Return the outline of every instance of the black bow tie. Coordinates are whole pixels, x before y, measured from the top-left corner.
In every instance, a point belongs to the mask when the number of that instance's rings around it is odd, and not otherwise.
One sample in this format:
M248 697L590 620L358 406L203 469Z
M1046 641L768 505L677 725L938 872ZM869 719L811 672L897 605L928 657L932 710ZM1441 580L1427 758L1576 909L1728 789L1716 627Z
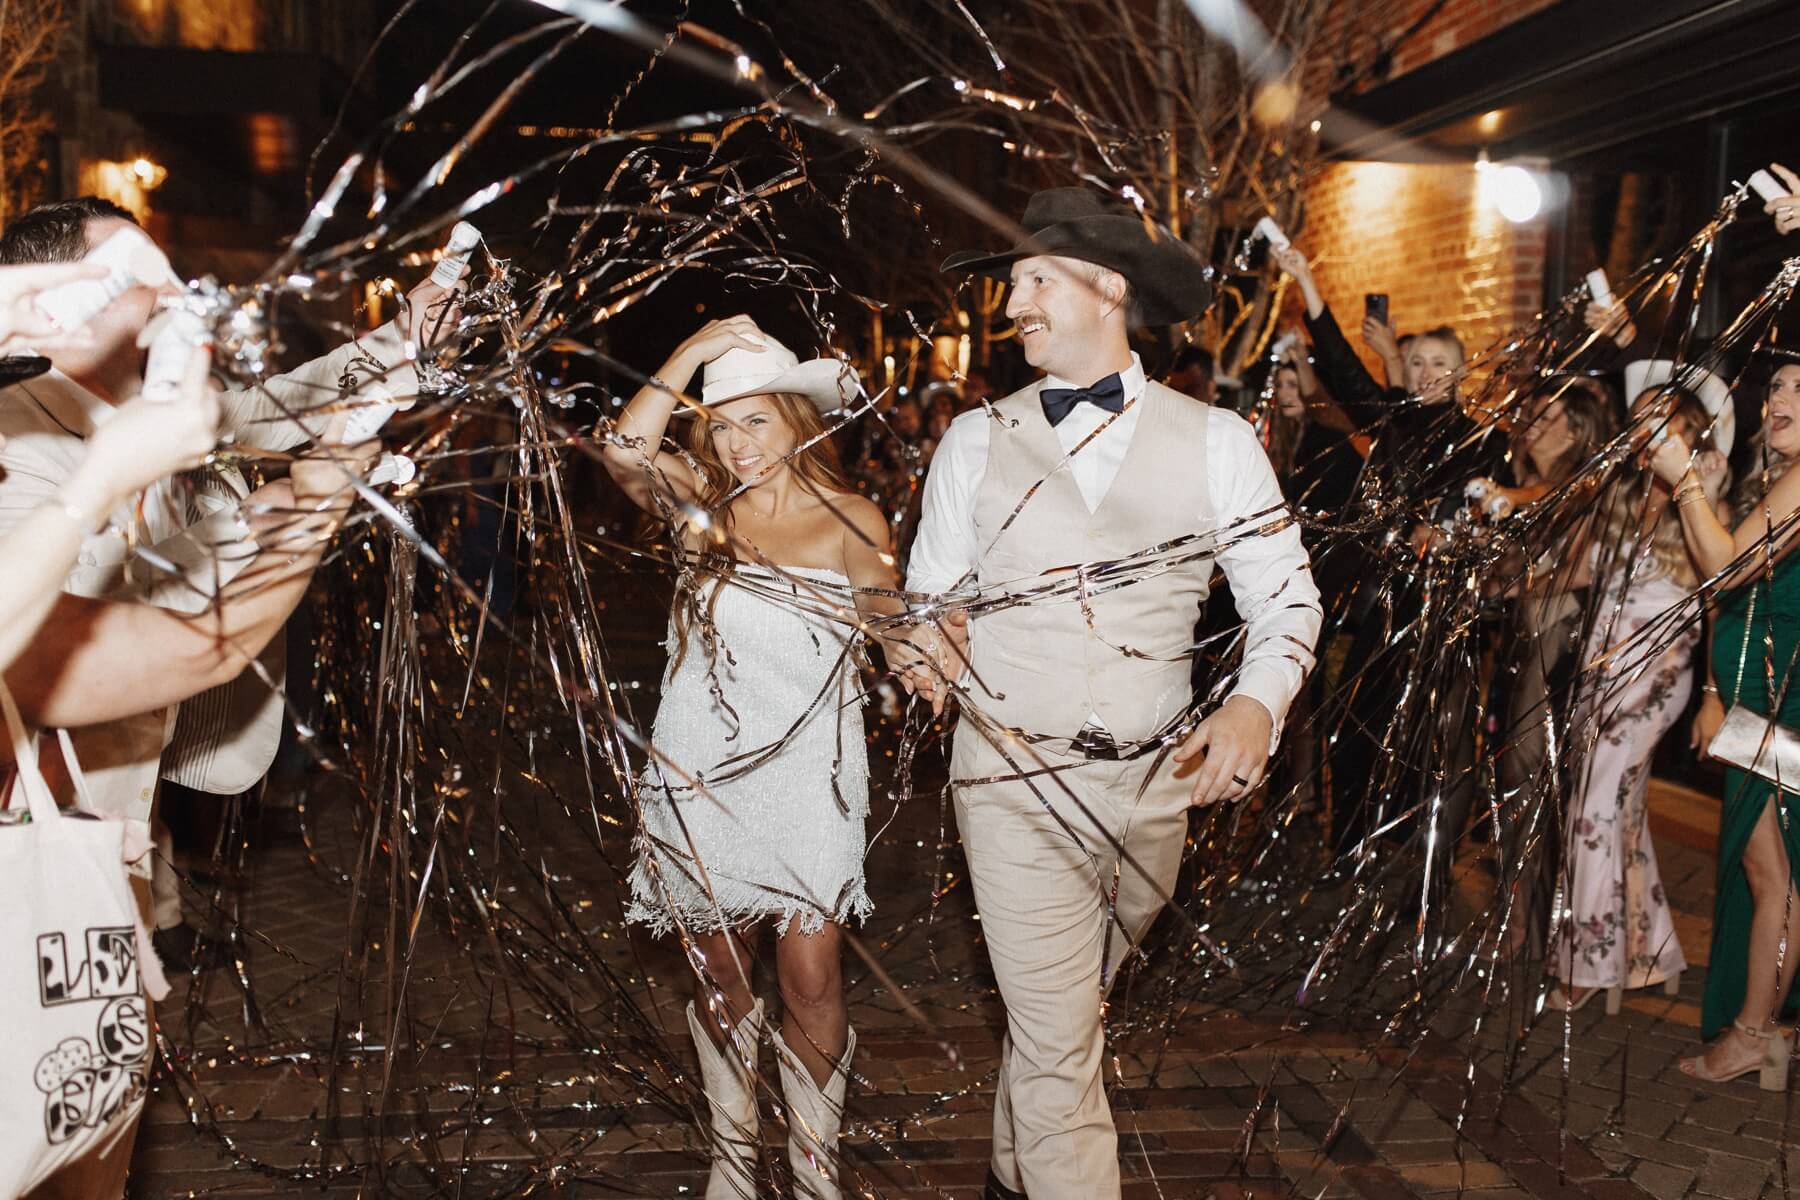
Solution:
M1040 400L1045 417L1052 427L1059 425L1078 404L1086 402L1112 413L1122 412L1125 402L1123 384L1119 374L1114 373L1098 381L1090 387L1073 389L1045 388L1040 391Z
M1082 401L1111 412L1123 412L1125 408L1125 385L1115 372L1090 387L1047 387L1036 395L1040 405L1044 405L1044 417L1054 429Z

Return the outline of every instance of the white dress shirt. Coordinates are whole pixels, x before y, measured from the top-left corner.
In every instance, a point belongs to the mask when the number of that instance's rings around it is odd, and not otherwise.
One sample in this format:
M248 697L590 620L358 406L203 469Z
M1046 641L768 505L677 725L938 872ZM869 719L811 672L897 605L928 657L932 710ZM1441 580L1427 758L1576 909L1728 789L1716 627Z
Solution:
M1216 557L1228 581L1246 632L1241 668L1229 695L1245 695L1261 703L1270 713L1277 740L1288 708L1314 662L1312 651L1322 626L1322 608L1297 523L1273 533L1259 532L1289 519L1275 474L1250 424L1229 410L1209 406L1205 479L1212 521L1221 542ZM907 588L933 595L971 582L980 552L974 520L975 502L986 472L991 416L982 408L957 416L938 446L926 481L921 520L909 560ZM1137 425L1140 407L1134 402L1077 453L1075 448L1113 414L1083 401L1053 428L1072 476L1090 513L1101 503L1124 461ZM1147 384L1139 356L1133 353L1130 367L1119 374L1126 402L1141 400ZM1067 388L1077 386L1051 375L1044 387ZM971 640L978 638L979 621L971 624ZM1196 533L1208 527L1197 513Z

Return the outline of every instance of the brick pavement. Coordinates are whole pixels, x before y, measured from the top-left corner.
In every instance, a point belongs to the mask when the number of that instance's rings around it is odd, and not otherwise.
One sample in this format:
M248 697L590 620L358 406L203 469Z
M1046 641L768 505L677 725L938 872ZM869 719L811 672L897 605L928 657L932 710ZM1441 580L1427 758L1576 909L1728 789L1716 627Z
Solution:
M1341 1033L1294 1031L1266 1011L1220 1007L1190 1014L1167 1041L1139 1036L1117 1046L1116 1095L1127 1197L1272 1196L1382 1200L1465 1192L1490 1200L1671 1200L1689 1196L1741 1200L1773 1196L1787 1101L1744 1084L1708 1088L1681 1077L1673 1060L1694 1045L1700 973L1691 970L1678 997L1634 993L1618 1018L1593 1005L1573 1019L1565 1076L1561 1020L1546 1021L1511 1045L1497 1021L1473 1038L1450 1021L1409 1055ZM468 978L468 962L424 922L414 954L413 1004L434 1026L417 1032L419 1053L387 1064L373 1040L329 1095L315 1064L301 1057L244 1067L229 1060L237 1045L277 1054L328 1036L347 931L345 887L290 842L262 850L243 900L244 958L264 1036L228 970L211 972L189 1006L179 994L163 1010L181 1040L199 1051L190 1062L234 1152L278 1167L314 1166L334 1143L364 1161L378 1143L392 1167L306 1185L233 1164L221 1138L192 1128L170 1076L161 1074L138 1144L131 1196L440 1195L417 1165L432 1160L470 1196L514 1190L573 1196L694 1196L703 1184L704 1154L680 1090L646 1055L614 1054L644 1071L641 1095L603 1084L597 1058L571 1050L559 1024L510 991L505 1013ZM937 806L923 799L886 828L872 854L871 888L881 906L865 942L934 1027L923 1031L871 973L850 962L846 976L861 1047L845 1152L870 1195L975 1198L985 1165L999 1016L963 889L949 891L933 921L896 898L920 893L919 858L937 836ZM1712 872L1707 825L1717 811L1674 789L1659 788L1654 802L1660 859L1690 961L1703 957ZM666 1069L692 1072L674 982L684 969L668 946L617 934L600 902L584 925L653 1030L684 1057ZM547 839L550 869L574 880L581 848ZM364 1105L391 1068L400 1102L384 1113ZM577 1167L521 1185L532 1164L568 1155ZM474 1125L462 1118L472 1092L500 1097ZM320 845L324 862L351 863L350 843ZM365 1030L384 1028L381 1005L365 999ZM547 1048L521 1057L516 1048L535 1037ZM765 1119L767 1143L778 1146L777 1122ZM355 953L384 954L379 936Z

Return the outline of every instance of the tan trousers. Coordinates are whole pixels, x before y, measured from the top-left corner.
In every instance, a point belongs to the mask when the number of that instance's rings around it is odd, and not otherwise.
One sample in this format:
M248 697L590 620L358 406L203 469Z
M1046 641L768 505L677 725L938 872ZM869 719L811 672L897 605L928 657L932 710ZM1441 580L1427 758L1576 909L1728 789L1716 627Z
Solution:
M1103 1086L1102 998L1130 947L1140 940L1160 910L1178 872L1186 831L1190 781L1173 778L1173 763L1165 762L1140 795L1152 758L1128 762L1076 759L1037 751L1044 764L1071 766L1055 775L985 784L978 779L1016 773L966 721L957 734L951 763L957 818L990 958L1007 1011L1007 1033L996 1101L993 1165L1000 1182L1037 1200L1103 1200L1120 1195L1117 1138ZM1036 760L1023 749L1009 752L1028 771ZM1116 925L1107 914L1117 874Z

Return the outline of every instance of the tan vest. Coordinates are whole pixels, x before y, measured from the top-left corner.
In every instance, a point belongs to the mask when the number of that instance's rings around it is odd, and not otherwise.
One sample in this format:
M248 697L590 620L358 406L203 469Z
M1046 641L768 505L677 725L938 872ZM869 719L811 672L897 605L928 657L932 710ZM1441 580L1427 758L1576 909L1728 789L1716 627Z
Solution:
M1090 513L1064 459L1056 433L1043 416L1037 383L996 403L1001 420L991 422L987 468L975 502L974 523L981 552L976 575L985 599L1063 584L1056 595L979 616L972 625L971 655L980 683L972 689L977 705L1004 724L1042 737L1073 738L1093 714L1120 743L1150 736L1190 702L1194 629L1214 571L1211 554L1176 562L1161 560L1106 578L1104 565L1210 527L1205 471L1208 411L1202 403L1152 381L1139 401L1138 422L1119 472L1096 510Z

